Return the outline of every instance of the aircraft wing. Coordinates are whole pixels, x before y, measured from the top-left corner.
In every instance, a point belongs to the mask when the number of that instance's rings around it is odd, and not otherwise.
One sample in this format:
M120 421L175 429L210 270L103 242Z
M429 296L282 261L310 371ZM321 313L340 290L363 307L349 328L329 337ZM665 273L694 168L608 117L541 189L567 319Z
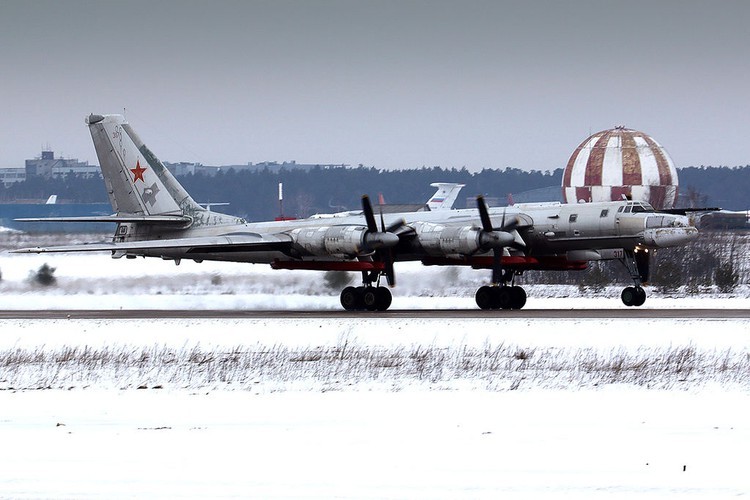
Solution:
M35 247L12 250L11 253L49 253L115 251L170 249L183 248L188 253L217 253L262 251L277 250L282 251L291 247L292 240L289 236L282 234L235 233L221 236L195 237L118 242L85 243L76 245L41 247Z
M134 223L157 224L172 224L183 225L188 224L193 220L189 217L183 216L172 216L168 215L156 216L151 215L147 216L126 216L112 215L110 216L92 216L70 217L23 218L17 218L13 221L22 222L90 222L115 223Z

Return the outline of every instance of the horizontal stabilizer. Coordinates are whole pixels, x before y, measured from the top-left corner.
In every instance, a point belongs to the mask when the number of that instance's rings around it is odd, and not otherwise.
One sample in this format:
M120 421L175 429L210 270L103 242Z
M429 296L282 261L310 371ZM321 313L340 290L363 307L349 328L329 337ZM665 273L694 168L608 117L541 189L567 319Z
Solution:
M12 250L11 253L58 253L108 251L116 252L139 251L153 251L173 249L183 249L189 253L213 253L265 251L274 250L284 251L291 246L291 238L285 235L261 235L254 233L246 233L221 236L177 238L162 240L149 240L122 242L107 242L61 246L45 247L35 247Z
M113 223L120 223L165 224L188 225L193 221L190 217L184 216L171 216L165 215L143 216L120 216L112 215L110 216L91 216L69 217L30 218L18 218L13 220L20 222L73 222L88 223L92 222Z

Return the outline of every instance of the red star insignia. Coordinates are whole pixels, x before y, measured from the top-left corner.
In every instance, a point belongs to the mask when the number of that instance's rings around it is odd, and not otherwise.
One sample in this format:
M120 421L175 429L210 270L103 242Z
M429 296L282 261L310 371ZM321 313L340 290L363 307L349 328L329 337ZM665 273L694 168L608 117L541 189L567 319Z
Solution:
M143 175L143 174L147 169L140 166L139 160L138 159L136 166L136 168L132 169L130 169L134 176L133 182L135 182L140 179L141 181L145 182Z

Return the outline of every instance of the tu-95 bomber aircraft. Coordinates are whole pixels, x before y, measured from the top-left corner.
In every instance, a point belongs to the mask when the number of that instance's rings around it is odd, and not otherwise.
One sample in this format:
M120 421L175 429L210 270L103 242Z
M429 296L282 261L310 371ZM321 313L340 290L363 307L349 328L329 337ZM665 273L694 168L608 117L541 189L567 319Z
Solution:
M629 201L577 204L522 204L501 208L488 208L480 195L475 208L380 214L378 221L367 196L362 197L362 213L333 219L315 218L250 223L240 218L212 211L197 204L120 115L89 115L86 120L93 140L114 214L110 216L38 219L24 219L66 222L113 222L117 224L112 241L77 245L20 249L13 252L36 253L110 251L113 258L157 257L178 262L182 259L266 263L277 269L332 270L361 272L362 286L344 288L339 299L346 310L387 310L393 298L388 288L380 285L383 278L391 286L395 285L394 262L419 261L426 265L463 266L491 270L489 283L476 291L476 303L480 309L521 309L527 300L525 291L514 280L526 270L584 270L590 261L617 260L626 266L633 281L620 295L627 306L642 306L647 296L641 285L649 277L649 250L686 244L698 235L685 216L657 213L646 203Z

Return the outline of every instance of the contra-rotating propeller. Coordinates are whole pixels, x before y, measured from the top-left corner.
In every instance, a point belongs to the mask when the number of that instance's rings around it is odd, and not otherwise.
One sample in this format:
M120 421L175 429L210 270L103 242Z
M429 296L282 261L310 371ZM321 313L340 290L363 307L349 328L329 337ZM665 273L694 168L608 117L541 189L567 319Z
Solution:
M365 234L363 240L368 250L376 251L383 248L388 248L397 245L399 241L399 237L395 234L386 231L384 226L382 231L379 231L368 195L362 195L362 206L368 230Z
M368 228L368 232L365 236L365 243L375 251L375 257L384 263L386 280L389 286L395 286L394 258L393 247L399 243L400 239L399 235L395 233L406 223L402 220L392 224L387 227L385 225L382 209L380 213L381 225L381 230L379 231L368 195L362 195L362 201L363 212ZM371 239L375 246L371 245Z
M502 282L502 252L505 247L523 248L523 243L518 241L515 235L508 230L513 231L518 224L517 217L506 224L506 210L504 210L500 227L493 227L483 196L479 195L477 198L477 206L479 213L482 226L482 231L479 236L480 240L480 245L485 249L492 249L493 253L492 280L493 284Z

